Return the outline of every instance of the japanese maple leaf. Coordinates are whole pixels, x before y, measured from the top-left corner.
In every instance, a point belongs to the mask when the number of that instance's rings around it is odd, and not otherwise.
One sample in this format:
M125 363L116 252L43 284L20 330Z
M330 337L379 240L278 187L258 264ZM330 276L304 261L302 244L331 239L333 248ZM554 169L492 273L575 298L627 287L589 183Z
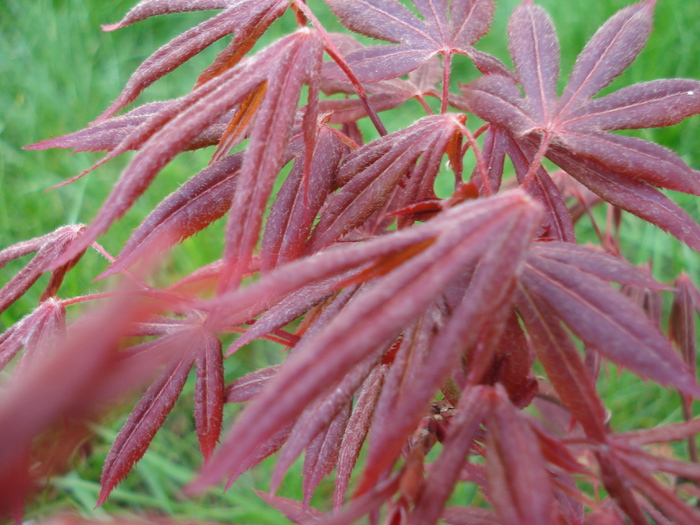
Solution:
M350 53L346 59L360 81L373 82L399 77L414 70L437 54L445 56L445 70L449 71L449 59L455 53L468 55L480 71L508 74L506 69L496 58L473 48L473 44L488 32L494 11L494 0L455 0L448 6L447 0L414 0L413 4L424 19L418 17L396 0L325 0L346 27L360 34L398 44L370 46ZM343 77L336 65L328 63L326 72L339 78Z
M700 81L689 79L667 79L635 84L598 99L591 98L609 84L630 65L644 46L651 30L655 0L647 0L620 10L598 30L577 59L567 85L561 97L557 96L556 86L559 73L560 48L552 21L543 9L527 0L514 11L509 23L509 48L524 97L513 78L501 75L488 75L462 87L470 108L477 116L506 129L527 150L547 157L604 199L661 227L697 249L700 245L699 228L681 211L652 187L658 187L700 195L700 174L686 165L677 155L660 146L638 138L608 133L615 130L670 126L700 112Z
M224 9L224 11L180 35L159 49L144 61L134 73L118 98L97 120L102 121L113 115L138 97L143 90L158 79L164 76L223 37L235 32L232 42L205 73L207 80L234 66L252 47L260 36L274 20L281 16L286 8L286 2L282 0L212 0L193 2L186 0L143 0L128 12L122 21L117 23L103 26L104 31L113 31L154 16L176 13L203 10ZM227 51L232 48L238 49L235 54Z
M101 489L97 504L102 505L119 481L129 473L133 466L144 454L155 434L162 425L181 393L191 368L195 365L197 372L197 380L195 390L195 413L196 431L203 455L207 458L211 456L221 429L224 395L224 384L221 345L216 337L197 326L198 325L168 325L169 332L162 338L129 348L124 352L129 359L138 361L139 357L145 354L162 352L165 347L175 356L168 362L160 375L147 390L120 431L105 461L101 478Z

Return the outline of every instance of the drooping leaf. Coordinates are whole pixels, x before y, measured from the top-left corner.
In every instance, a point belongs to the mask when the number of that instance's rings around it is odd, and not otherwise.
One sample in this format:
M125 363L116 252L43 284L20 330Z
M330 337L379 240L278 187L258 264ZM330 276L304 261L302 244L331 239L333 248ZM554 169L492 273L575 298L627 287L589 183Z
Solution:
M685 363L689 366L692 373L695 374L696 366L697 344L696 333L695 312L699 309L700 305L696 305L693 296L693 292L694 286L687 274L683 273L676 280L675 285L677 292L674 297L672 308L669 321L669 335L672 341L676 343L678 349Z
M352 472L356 463L369 428L387 371L386 367L379 369L366 380L356 402L345 430L339 452L334 493L333 497L334 509L337 510L342 507Z
M162 425L181 392L191 368L198 361L197 371L201 373L196 390L196 411L197 431L205 455L209 453L216 440L221 419L220 407L223 403L223 378L219 359L210 354L221 353L218 340L197 326L165 336L157 341L149 349L149 354L157 347L162 353L165 348L173 357L162 373L148 389L134 409L119 433L104 463L101 478L101 487L97 505L102 505L119 482L129 473L133 466L143 456L155 434Z
M308 506L315 491L325 476L330 474L336 465L342 440L350 414L351 407L348 403L345 408L340 410L326 429L318 434L307 447L304 461L303 472L304 477L303 488L303 505Z
M595 390L595 386L568 334L556 319L553 313L541 299L527 289L521 288L516 306L521 316L549 380L561 399L564 405L581 425L588 436L599 441L605 441L606 432L604 407Z
M380 280L381 286L375 285L354 299L326 326L297 347L273 381L243 412L215 458L202 472L194 486L203 487L215 482L247 455L257 442L265 440L279 428L293 420L325 390L329 382L337 380L351 367L381 350L413 319L437 298L448 282L492 246L494 232L510 231L517 224L525 232L517 240L519 250L513 249L514 257L507 262L518 265L518 254L529 241L532 227L539 219L539 207L520 192L512 192L495 198L457 206L444 213L443 220L435 219L423 227L438 227L442 231L433 244ZM252 425L254 415L263 405L269 417ZM324 370L323 378L313 373L317 366ZM427 391L438 385L423 386Z
M520 417L507 400L505 394L494 396L494 406L488 417L487 467L489 494L494 503L496 512L503 523L518 523L533 525L556 523L552 486L535 438L529 427Z
M615 362L644 377L650 377L663 384L669 384L694 397L700 396L700 387L659 329L650 322L641 309L594 275L577 269L573 266L537 256L530 256L521 277L521 284L533 294L540 296L556 316L567 324L572 331L588 345L593 347Z
M309 168L310 177L306 179L303 151L297 156L293 167L279 191L270 212L261 246L262 270L267 271L281 263L289 261L302 255L315 218L333 185L335 173L343 153L342 145L334 133L326 126L320 126L318 130L319 135Z
M419 157L426 152L437 153L436 158L427 157L430 161L421 163L424 180L432 181L438 172L442 155L455 131L457 122L452 115L440 115L424 118L404 130L385 136L355 151L346 158L340 167L337 176L337 181L343 185L340 191L329 197L310 240L310 250L314 252L327 246L332 242L360 225L387 202L396 186Z

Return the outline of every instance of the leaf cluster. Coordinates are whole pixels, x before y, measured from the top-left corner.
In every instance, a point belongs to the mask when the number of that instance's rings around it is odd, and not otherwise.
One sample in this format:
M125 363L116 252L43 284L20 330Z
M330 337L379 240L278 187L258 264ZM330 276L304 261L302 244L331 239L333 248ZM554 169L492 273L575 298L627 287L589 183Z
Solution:
M86 422L130 391L144 391L105 459L98 506L141 459L195 370L194 420L204 464L186 492L194 495L226 479L227 486L270 455L278 454L268 493L259 495L296 523L346 524L367 515L374 524L479 524L699 523L700 515L692 502L700 481L692 406L700 391L696 376L695 316L700 309L700 292L685 274L664 285L624 259L615 233L625 213L636 215L700 251L700 226L661 190L700 195L700 174L663 146L613 131L669 126L700 112L700 80L668 79L637 84L595 97L634 61L650 34L655 0L629 5L610 18L584 47L560 96L558 91L560 50L554 25L544 9L526 0L513 11L508 24L508 47L515 70L474 46L491 28L494 0L325 0L347 30L383 42L364 45L349 34L330 34L303 0L142 0L119 22L102 28L112 32L156 15L202 10L219 12L158 49L139 66L116 101L86 129L28 147L106 152L93 169L128 151L136 152L89 225L70 225L0 250L0 266L33 253L33 259L0 290L0 313L19 298L46 272L52 275L36 309L0 335L0 367L15 363L0 403L0 510L19 514L30 489L70 456L71 447L87 433ZM680 393L686 422L626 433L615 432L595 383L606 361ZM119 255L113 258L97 242L132 206L169 162L184 152L211 146L211 163L163 200L132 234ZM166 286L152 285L152 265L171 247L227 217L221 258ZM121 114L147 87L217 41L231 39L184 97L142 105ZM109 292L61 299L62 278L91 246L111 262L99 277L117 281ZM277 342L288 352L282 364L256 370L226 385L225 373L237 350L261 337ZM609 208L599 247L578 244L574 225L599 203ZM406 128L388 133L379 113L402 106L415 98L426 113ZM290 466L303 453L303 501L291 501L275 494ZM481 76L451 93L452 63L455 54L467 56ZM290 10L298 29L265 47L255 46L271 25ZM450 496L460 482L477 485L483 507L450 506ZM648 444L687 440L690 461L651 454ZM335 470L332 513L310 506L315 490ZM452 196L440 200L435 192L436 178L447 169L454 180ZM673 294L668 330L661 329L661 292ZM68 324L65 308L81 303L99 305ZM229 428L224 428L226 404L246 404ZM61 427L55 447L41 446L42 438ZM368 118L379 137L373 139L357 122ZM516 177L504 178L507 158Z

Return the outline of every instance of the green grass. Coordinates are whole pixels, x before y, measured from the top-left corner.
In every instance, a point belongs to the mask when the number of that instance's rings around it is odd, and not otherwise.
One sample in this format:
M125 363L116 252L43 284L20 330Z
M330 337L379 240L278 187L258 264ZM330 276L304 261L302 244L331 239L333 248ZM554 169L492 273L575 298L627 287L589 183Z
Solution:
M6 0L0 3L0 248L49 231L65 223L90 222L130 156L113 161L72 185L45 194L43 190L89 167L100 156L85 154L71 155L64 150L22 151L22 146L80 129L96 117L118 94L136 66L163 43L211 14L197 13L159 17L113 33L101 33L98 25L117 21L136 0L97 2L86 0ZM279 515L253 494L251 486L264 490L272 468L270 460L254 472L245 474L225 496L216 491L200 500L180 498L179 491L201 463L191 422L192 382L156 439L148 454L102 509L93 510L102 460L125 416L121 411L105 419L97 428L92 457L78 462L75 470L55 480L49 490L31 507L30 516L41 517L67 508L98 519L119 511L162 513L182 517L253 524L280 523ZM656 30L638 60L607 91L640 81L666 77L700 78L700 3L659 0L656 11ZM621 431L681 420L676 394L639 380L630 374L608 371L599 382L615 428ZM685 269L700 284L699 256L656 228L626 215L622 230L624 254L637 264L652 261L655 275L666 282ZM538 2L551 12L559 31L563 53L562 72L567 75L577 54L598 26L618 9L630 3L626 0L592 0L568 2L544 0ZM133 209L100 241L115 254L130 232L161 199L207 163L207 151L183 155L168 166ZM698 116L674 127L640 132L641 137L663 144L679 153L693 168L700 168ZM180 96L188 91L194 79L222 46L221 42L147 90L138 103ZM222 247L218 228L178 247L166 269L179 275L218 257ZM101 287L89 281L107 265L98 255L89 252L61 290L64 297L81 294ZM500 0L492 32L478 45L509 63L504 38L507 15L519 1ZM280 357L277 349L262 345L241 352L229 365L231 379ZM0 317L0 331L33 308L40 292L34 290ZM299 461L288 475L281 495L299 496ZM458 59L454 82L467 82L476 76L472 65ZM406 110L387 114L387 126L394 130L411 122ZM697 198L677 195L677 200L700 222L700 208ZM272 30L273 37L294 25L289 16ZM0 286L20 267L20 263L8 265L0 280ZM578 233L584 238L592 238L591 229L583 222ZM469 488L461 491L473 498Z

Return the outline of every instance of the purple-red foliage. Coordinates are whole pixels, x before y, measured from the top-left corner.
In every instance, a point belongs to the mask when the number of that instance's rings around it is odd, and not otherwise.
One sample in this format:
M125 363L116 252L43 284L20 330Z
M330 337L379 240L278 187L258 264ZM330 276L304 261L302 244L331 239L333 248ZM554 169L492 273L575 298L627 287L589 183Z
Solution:
M64 424L62 456L86 429L85 421L117 397L151 380L118 436L103 466L99 506L145 452L181 393L191 369L196 369L194 412L197 436L206 462L186 492L192 494L236 477L278 451L270 492L258 494L295 523L348 524L366 515L389 525L446 523L524 525L647 522L700 523L700 512L678 491L681 480L700 483L693 400L700 397L696 373L695 315L700 309L700 293L684 273L669 287L625 261L609 228L600 248L577 244L573 225L597 203L607 202L618 226L622 210L638 215L700 251L700 226L659 190L668 189L700 196L700 174L662 146L611 131L672 125L700 112L700 81L687 79L655 80L592 98L632 63L651 31L654 0L645 0L621 10L600 28L579 56L562 94L558 95L559 47L553 22L542 8L527 0L514 10L508 26L508 45L515 71L473 46L490 30L494 0L413 0L411 9L397 0L325 0L347 30L390 43L365 46L349 35L328 34L303 0L143 0L109 31L161 14L214 9L222 11L159 49L138 68L117 100L87 129L28 147L107 152L103 162L132 149L137 151L91 225L71 225L0 251L0 266L31 253L36 255L0 291L0 313L18 299L46 272L53 272L37 308L0 335L0 366L6 367L23 348L0 404L0 512L19 513L27 495L49 466L65 458L42 450L40 438ZM162 201L134 232L101 278L122 274L133 284L103 294L61 299L61 281L89 246L131 207L166 164L183 151L216 145L210 164ZM680 392L686 422L634 432L615 433L595 386L601 359ZM222 258L162 290L145 284L128 270L226 216L227 220ZM228 34L233 38L185 97L141 106L115 117L149 85ZM225 386L224 372L239 348L262 336L290 349L282 364L256 370ZM389 134L377 112L401 106L414 97L428 114ZM289 466L304 453L302 502L275 495ZM289 9L296 15L298 30L254 53L255 42ZM450 94L453 55L467 55L483 75ZM330 515L309 506L317 486L335 470L335 488ZM652 455L644 445L687 439L690 461ZM447 506L457 483L476 483L482 507ZM66 307L79 302L107 301L103 309L66 325ZM433 189L440 170L450 170L455 180L453 196L439 200ZM662 291L673 293L668 335L659 326ZM230 428L222 428L226 403L247 403ZM361 132L357 120L369 117L380 137ZM487 122L477 131L466 126L469 113ZM513 163L515 179L503 180L506 156ZM463 174L465 154L475 156L474 172ZM221 344L231 332L241 334L225 350ZM552 173L541 162L546 158L562 169ZM669 485L657 472L669 473L678 483ZM427 456L437 444L440 451L433 462ZM537 405L540 418L522 410ZM427 98L438 99L436 115Z

